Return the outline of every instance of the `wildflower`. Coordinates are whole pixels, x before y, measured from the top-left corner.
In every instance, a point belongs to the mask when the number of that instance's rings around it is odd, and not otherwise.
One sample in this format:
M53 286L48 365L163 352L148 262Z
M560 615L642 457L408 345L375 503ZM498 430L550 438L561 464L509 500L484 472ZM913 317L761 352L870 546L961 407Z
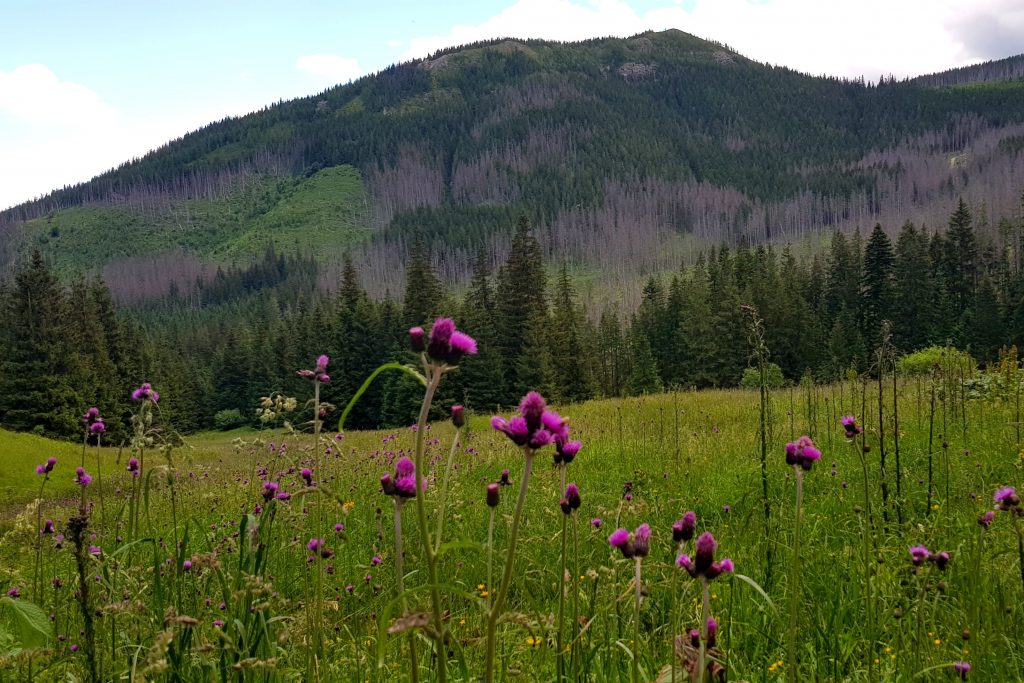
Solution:
M12 587L7 591L7 595L12 598L16 598L20 597L20 590L16 587Z
M334 529L336 533L341 533L345 528L344 524L338 523L334 524Z
M84 488L88 486L92 482L92 477L86 473L85 469L79 466L76 470L76 477L75 482Z
M382 490L386 495L397 496L401 498L411 498L417 495L417 479L414 462L406 456L402 456L396 463L395 472L393 476L386 473L381 477ZM428 482L423 478L419 478L419 491L425 491Z
M651 530L648 524L642 524L631 534L624 528L616 529L608 538L610 545L619 549L625 558L646 557L649 552Z
M289 492L285 491L280 491L276 496L277 500L286 501L290 500L291 496Z
M541 638L531 635L526 638L526 642L528 646L535 647L539 646L542 642Z
M714 554L717 548L717 542L711 532L704 532L697 540L695 546L695 559L684 553L677 558L677 565L683 568L693 577L702 576L710 580L715 578L724 573L734 573L734 564L731 559L725 558L718 562L714 561Z
M816 448L811 440L809 436L802 436L795 442L786 443L786 465L800 466L803 470L810 470L814 462L821 458L821 454L820 450Z
M600 529L603 524L603 520L600 518L593 518L591 521L591 526L595 529Z
M223 627L225 623L223 620L219 619L215 619L212 623L213 627L216 628L221 628Z
M193 568L193 563L189 560L184 560L182 567L183 571L189 571Z
M578 487L574 482L567 485L565 493L565 498L571 510L577 510L581 505L581 496Z
M300 473L300 475L305 482L307 486L312 486L312 470L309 468L303 468Z
M453 320L449 318L437 318L434 323L426 342L426 351L429 357L436 361L450 365L455 365L466 355L472 355L477 353L477 344L469 335L457 330ZM422 337L422 328L413 328L410 332L410 339L414 349L418 350L423 346Z
M316 364L314 369L303 369L297 371L297 375L304 379L315 381L325 384L330 382L330 376L325 372L330 358L326 355L320 355L317 359Z
M503 469L500 476L499 482L498 482L500 486L510 486L511 484L509 477L510 474L508 469Z
M971 669L971 665L965 661L958 661L953 664L953 670L961 680L966 680L967 676Z
M141 386L132 392L131 396L134 401L150 400L154 403L158 402L159 398L158 392L153 389L150 383L147 382L142 384Z
M919 545L909 547L909 551L912 561L915 566L920 566L925 560L929 559L931 553L926 547Z
M493 416L491 423L493 428L504 433L517 445L535 451L560 439L567 440L568 428L566 421L555 412L547 410L545 400L538 392L533 391L526 393L519 406L520 415L507 420L499 416ZM574 451L571 457L576 456Z
M717 629L718 627L717 622L713 617L709 617L706 622L707 640L707 647L715 647L716 643Z
M42 533L47 535L52 534L55 532L54 522L50 519L47 519L44 524L42 531Z
M931 553L928 559L936 565L940 571L944 570L950 559L949 553L945 551L942 551L937 553Z
M465 424L465 410L463 406L457 404L452 406L451 411L452 423L457 428L462 428Z
M500 501L499 494L499 485L495 483L491 483L487 485L486 492L486 502L487 506L493 508L498 506Z
M564 463L565 464L571 463L575 458L582 446L581 441L568 441L567 438L560 438L556 437L555 442L556 451L555 449L554 461L556 465Z
M846 432L846 437L852 439L863 432L863 428L857 425L855 417L852 415L849 415L841 417L840 421Z
M983 514L979 516L977 521L980 526L987 529L993 521L994 517L994 511L988 511Z
M426 350L425 333L424 329L419 326L414 326L408 330L410 346L414 352L422 352Z
M262 496L265 501L269 501L276 496L280 485L273 481L268 481L263 483L263 489Z
M90 434L96 435L104 433L106 431L106 427L104 422L101 418L91 424L89 427Z
M94 406L88 409L82 417L82 422L87 425L88 425L100 418L100 413L98 407Z
M379 555L375 555L371 560L371 565L373 566L377 566L381 564L382 563L382 559Z
M1020 499L1014 487L1007 486L997 490L993 497L994 501L999 509L1004 511L1008 511L1020 505Z
M694 536L696 523L696 515L693 511L689 511L672 525L673 541L678 544L678 543L691 540Z
M89 554L95 556L99 556L102 552L101 548L97 546L93 546L91 545L88 550Z

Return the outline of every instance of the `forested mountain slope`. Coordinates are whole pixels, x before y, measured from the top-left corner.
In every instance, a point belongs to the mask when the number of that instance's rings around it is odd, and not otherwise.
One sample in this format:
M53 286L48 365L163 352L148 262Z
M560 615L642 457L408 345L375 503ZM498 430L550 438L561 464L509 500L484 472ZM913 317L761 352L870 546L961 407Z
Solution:
M9 265L38 247L58 272L100 271L120 302L161 297L173 288L185 294L214 277L217 264L248 264L273 242L279 251L314 253L323 264L321 285L337 283L340 254L352 251L370 295L402 292L405 256L412 233L425 236L442 280L465 283L478 246L489 246L493 265L504 260L515 218L524 213L536 226L545 254L598 274L595 286L613 287L651 273L671 270L710 244L795 240L821 232L870 228L878 221L893 233L904 220L940 227L960 195L992 216L1015 216L1024 182L1024 90L1019 57L908 81L874 84L808 75L753 62L725 47L675 30L577 43L505 40L467 46L399 65L310 97L276 104L258 113L216 122L104 175L0 214L0 256Z

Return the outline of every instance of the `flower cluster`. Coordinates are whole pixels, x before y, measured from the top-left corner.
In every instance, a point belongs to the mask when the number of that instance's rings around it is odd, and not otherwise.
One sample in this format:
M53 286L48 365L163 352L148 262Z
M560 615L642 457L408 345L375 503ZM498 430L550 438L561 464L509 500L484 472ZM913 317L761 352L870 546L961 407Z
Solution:
M411 346L414 351L421 352L425 351L432 360L449 365L457 365L464 356L477 354L477 344L473 338L457 329L453 320L449 318L437 318L434 323L428 338L422 327L413 327L408 331Z
M840 421L845 430L847 439L852 439L863 432L863 428L856 424L856 418L852 415L848 415L841 417Z
M323 559L329 559L334 556L334 552L326 545L324 539L311 538L306 546L307 550L312 554L308 557L308 561L311 562L315 560L317 556Z
M714 555L717 548L717 541L710 532L703 532L695 543L695 558L691 559L689 555L683 554L677 558L677 565L683 568L693 577L700 576L712 580L724 573L733 573L734 565L731 559L725 558L720 561L714 561Z
M579 509L581 505L581 497L578 487L574 482L567 485L563 498L560 500L560 506L564 514L568 515L574 511Z
M138 459L134 457L128 459L127 470L131 475L133 477L138 477L140 474L140 464Z
M620 550L625 558L646 557L649 553L651 530L647 523L639 525L632 534L625 528L616 529L608 538L610 545Z
M76 475L75 482L83 488L89 485L92 481L91 475L87 474L83 467L76 467Z
M805 470L810 470L814 462L820 459L822 454L815 446L809 437L805 435L800 437L795 443L791 442L786 444L786 464L800 467Z
M326 369L329 362L329 356L321 354L317 359L315 369L304 369L297 371L297 375L305 379L312 380L325 384L330 382L330 376L326 373Z
M142 384L140 387L133 391L131 396L134 401L138 401L149 400L155 403L159 401L159 393L152 388L151 384L147 382Z
M935 564L939 570L944 570L950 559L949 553L945 551L937 552L932 552L923 545L916 545L909 548L912 563L915 567L920 566L927 560Z
M692 539L695 533L696 523L696 514L692 511L688 511L679 519L672 526L673 541L678 544Z
M994 502L999 510L1006 511L1012 511L1016 510L1020 511L1021 500L1014 487L1007 486L996 491L993 498Z
M557 413L548 409L544 398L538 392L532 391L525 395L518 408L520 415L507 420L499 416L492 417L491 424L493 428L503 433L517 445L533 451L551 444L556 444L556 452L561 452L561 462L571 462L580 448L580 443L568 441L569 433L568 422Z
M104 420L100 415L98 407L93 406L88 409L82 417L82 421L90 434L103 434L106 430L106 426Z
M47 475L52 472L57 462L56 458L50 456L45 463L37 466L35 470L37 474Z
M409 457L403 456L396 462L394 475L386 473L380 478L383 494L400 498L414 498L417 494L417 478L415 464ZM423 478L419 478L419 491L425 491L428 482Z

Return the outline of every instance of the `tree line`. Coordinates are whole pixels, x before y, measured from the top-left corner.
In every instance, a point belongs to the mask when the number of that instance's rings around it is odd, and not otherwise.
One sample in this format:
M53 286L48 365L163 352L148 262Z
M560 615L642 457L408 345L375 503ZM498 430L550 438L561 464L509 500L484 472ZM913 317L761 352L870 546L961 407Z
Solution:
M117 309L101 278L60 283L37 252L0 289L0 426L58 436L79 435L78 415L93 404L108 418L108 439L124 438L128 392L145 380L161 389L161 410L182 431L251 423L260 397L278 393L302 397L309 389L294 373L321 352L330 355L330 381L322 394L338 413L372 370L387 360L417 361L408 350L406 330L447 314L479 341L480 355L466 359L437 402L439 412L458 402L480 411L511 405L528 389L538 389L560 402L648 393L673 388L736 386L748 364L747 325L740 306L754 305L764 320L771 359L791 381L809 373L823 381L868 368L884 321L891 321L892 342L902 353L941 343L968 350L982 361L994 360L1003 344L1024 345L1024 224L1003 220L995 230L977 230L970 208L961 200L944 231L931 232L906 222L894 242L878 224L868 235L835 233L826 249L807 255L769 245L714 248L677 272L650 277L635 311L594 310L579 299L567 264L549 264L527 218L517 220L506 259L494 272L486 249L476 255L471 282L464 291L448 291L433 268L425 241L413 240L402 301L368 296L354 262L346 257L337 286L328 294L318 287L315 260L267 254L249 268L224 270L213 280L205 306L172 295L145 308ZM395 374L374 384L349 418L352 428L409 425L416 413L405 375Z

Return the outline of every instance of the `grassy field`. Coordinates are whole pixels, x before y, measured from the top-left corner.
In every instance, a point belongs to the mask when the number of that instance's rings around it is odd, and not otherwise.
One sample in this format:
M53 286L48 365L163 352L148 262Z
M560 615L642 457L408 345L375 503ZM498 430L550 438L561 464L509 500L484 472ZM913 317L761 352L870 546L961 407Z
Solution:
M760 461L758 394L742 390L687 392L563 407L583 448L566 473L581 489L582 507L574 514L579 555L569 558L568 605L575 596L582 635L565 650L581 680L630 681L635 656L641 680L671 680L672 637L699 625L700 584L676 566L671 524L689 509L697 512L697 531L712 531L736 572L711 582L710 607L719 624L718 644L728 680L787 681L787 633L793 609L800 680L951 681L954 661L970 661L972 681L1024 681L1024 592L1011 513L1000 512L986 531L975 520L990 508L996 487L1024 483L1015 401L939 389L933 411L930 382L906 381L899 388L900 493L897 497L891 393L887 389L881 424L875 385L800 387L773 392L770 404L767 469L770 516L766 527ZM246 431L195 436L168 458L157 449L146 451L143 476L134 481L124 467L129 453L87 451L87 468L97 479L88 489L95 554L89 557L99 668L105 680L300 680L307 675L314 587L320 582L326 599L323 681L409 680L411 672L404 636L385 633L401 612L396 597L392 502L380 493L379 476L414 448L414 430L323 435L324 463L313 476L326 495L313 495L300 477L300 467L314 463L313 435ZM77 580L67 539L59 550L47 536L37 562L34 550L36 519L52 518L61 533L75 508L74 472L82 447L1 432L4 534L0 542L0 585L43 607L59 640L46 642L45 649L16 654L14 635L6 635L6 676L13 680L62 680L83 674L82 619L73 593ZM494 578L499 575L523 455L482 416L474 416L456 453L439 561L453 680L479 679L488 596L486 487L507 467L514 486L503 488L495 529ZM551 464L551 447L541 452L529 487L513 577L498 643L499 680L555 680L561 525L561 475ZM805 433L813 437L824 456L805 477L798 585L793 577L794 469L784 464L784 443ZM633 645L633 563L607 544L613 528L653 527L650 553L643 565L638 647ZM412 505L405 506L405 591L412 616L427 608L423 555ZM442 489L440 476L455 430L449 422L432 423L427 439L430 476L425 501L432 529ZM860 411L867 406L864 466L859 443L847 442L838 417ZM246 538L264 517L265 567L249 573ZM951 555L945 571L927 562L915 573L907 548L917 543ZM59 459L38 511L33 502L42 479L33 469L51 454ZM434 680L430 640L418 630L419 680ZM291 499L268 503L259 495L263 478L275 479ZM322 537L334 557L310 562L307 541ZM239 644L258 627L264 635L250 658ZM883 505L879 424L885 447L888 504ZM137 491L138 523L132 528L132 491Z

